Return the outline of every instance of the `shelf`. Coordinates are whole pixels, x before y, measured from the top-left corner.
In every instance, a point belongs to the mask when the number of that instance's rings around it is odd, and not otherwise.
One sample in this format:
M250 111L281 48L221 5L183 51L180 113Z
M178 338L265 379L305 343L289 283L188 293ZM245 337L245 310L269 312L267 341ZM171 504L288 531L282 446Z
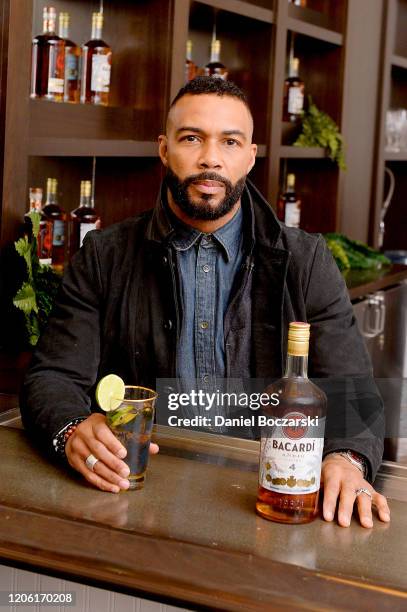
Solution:
M288 17L292 19L318 27L324 30L341 34L338 22L338 17L334 15L321 11L312 9L307 7L300 7L290 3L288 6Z
M327 157L325 148L319 147L308 147L286 146L280 146L280 158L303 159L321 159Z
M132 107L100 106L81 104L58 103L34 99L29 101L29 140L41 139L96 140L120 140L153 141L158 135L161 129L161 117L157 116L153 109L137 109Z
M34 137L30 139L28 153L31 156L75 157L85 157L89 156L104 157L158 157L158 143L156 142L113 139L91 139L69 138L48 138Z
M393 55L391 60L392 66L399 67L397 68L407 69L407 57L397 56L399 55Z
M226 11L261 21L271 24L274 23L274 15L272 10L251 4L242 0L198 0L199 3L207 5L214 8Z
M319 26L312 23L306 22L296 18L289 17L287 21L287 28L293 32L317 39L321 41L339 46L343 46L343 35L338 32L325 28ZM293 5L289 8L299 8Z
M384 160L387 161L398 161L403 162L407 161L407 151L403 150L398 152L385 151L384 156Z

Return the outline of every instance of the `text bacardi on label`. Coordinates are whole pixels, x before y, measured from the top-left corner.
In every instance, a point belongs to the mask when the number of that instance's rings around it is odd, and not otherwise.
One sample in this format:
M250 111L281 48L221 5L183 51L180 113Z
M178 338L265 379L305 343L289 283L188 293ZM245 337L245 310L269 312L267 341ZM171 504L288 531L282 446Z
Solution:
M309 522L317 517L327 400L325 394L307 378L310 325L302 322L294 322L289 324L287 359L286 369L283 378L266 388L266 394L277 393L279 397L279 406L269 406L263 411L283 425L262 428L259 470L259 486L256 507L257 513L267 519L279 522L296 524Z

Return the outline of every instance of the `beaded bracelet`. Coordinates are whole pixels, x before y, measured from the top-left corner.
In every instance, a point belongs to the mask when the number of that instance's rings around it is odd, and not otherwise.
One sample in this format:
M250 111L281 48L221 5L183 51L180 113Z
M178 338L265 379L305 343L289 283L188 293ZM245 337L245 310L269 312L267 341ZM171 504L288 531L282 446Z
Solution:
M65 457L65 447L66 443L69 438L74 432L79 424L84 421L88 417L79 417L72 420L58 432L55 436L53 440L53 444L55 452L60 456Z

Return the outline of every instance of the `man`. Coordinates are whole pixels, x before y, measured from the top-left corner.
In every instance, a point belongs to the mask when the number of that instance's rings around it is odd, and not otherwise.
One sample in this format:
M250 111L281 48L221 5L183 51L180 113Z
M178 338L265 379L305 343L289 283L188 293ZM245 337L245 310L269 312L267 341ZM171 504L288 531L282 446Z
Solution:
M22 393L22 417L25 425L43 446L64 451L69 464L99 489L115 492L128 488L128 468L122 460L126 452L107 427L103 414L92 412L90 396L96 381L111 371L134 384L154 386L157 378L199 378L204 385L210 377L241 377L276 378L282 375L286 331L290 320L306 320L311 323L314 338L310 353L311 375L321 377L333 375L367 377L371 374L368 357L355 323L345 284L322 238L280 225L270 207L246 178L255 163L256 145L252 143L253 119L243 92L231 83L202 76L184 87L174 100L167 119L166 134L159 137L159 155L168 172L154 210L98 232L90 233L67 271L60 296L47 329L40 341ZM323 465L324 499L323 512L325 520L333 520L339 497L338 524L349 526L355 500L363 527L372 527L372 501L382 521L390 520L388 504L363 476L373 480L381 460L383 439L327 440ZM64 433L69 426L76 428L64 446ZM85 463L90 454L98 460L91 470Z

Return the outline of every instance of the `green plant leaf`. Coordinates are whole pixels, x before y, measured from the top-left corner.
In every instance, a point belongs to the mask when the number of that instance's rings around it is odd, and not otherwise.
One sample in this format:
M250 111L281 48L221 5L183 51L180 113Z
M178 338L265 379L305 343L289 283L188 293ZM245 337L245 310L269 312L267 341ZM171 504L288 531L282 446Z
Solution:
M17 252L20 256L24 258L27 268L28 276L30 281L32 281L32 268L31 249L31 245L28 240L27 236L25 236L14 243Z
M33 286L28 282L24 282L22 286L17 293L13 301L14 306L20 309L27 315L33 311L38 314L38 309L37 305L35 292Z
M32 227L32 234L34 238L37 238L39 232L41 216L37 211L30 211L27 216L31 219Z

